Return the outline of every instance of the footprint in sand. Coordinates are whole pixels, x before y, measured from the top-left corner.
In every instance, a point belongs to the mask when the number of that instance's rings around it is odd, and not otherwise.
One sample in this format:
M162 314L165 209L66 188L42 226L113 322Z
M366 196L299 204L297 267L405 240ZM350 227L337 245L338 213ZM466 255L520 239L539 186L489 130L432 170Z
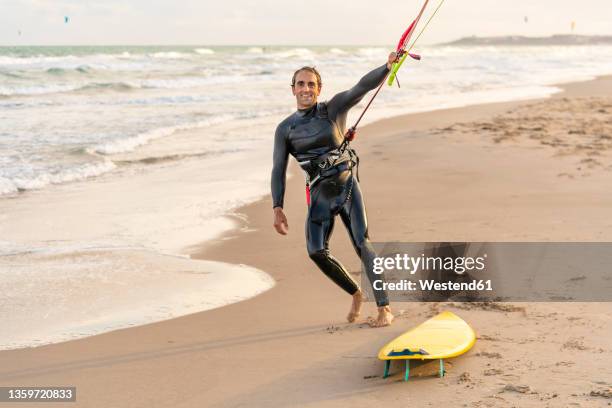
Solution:
M563 344L561 350L566 349L584 351L590 349L586 346L585 346L581 338L574 338L576 339L571 339L567 341Z
M491 341L496 342L501 340L493 336L482 334L477 337L478 340Z
M470 374L467 372L463 372L458 378L457 382L460 384L470 385L473 381Z
M482 352L476 353L476 356L480 356L488 358L502 359L502 355L500 353L494 352L488 352L484 351Z
M559 394L555 392L554 393L548 394L548 393L540 397L540 401L543 401L552 399L557 398Z
M612 399L612 387L606 387L608 388L604 388L596 390L592 390L589 395L590 396L595 397L599 397L607 399Z
M517 306L510 304L505 304L494 302L490 302L481 302L459 303L452 303L448 305L459 309L468 310L472 310L474 309L487 311L510 312L521 312L526 316L526 308L522 306Z
M529 385L524 385L506 384L502 390L501 389L500 393L508 392L512 392L524 394L537 394L537 392L533 390L532 389Z

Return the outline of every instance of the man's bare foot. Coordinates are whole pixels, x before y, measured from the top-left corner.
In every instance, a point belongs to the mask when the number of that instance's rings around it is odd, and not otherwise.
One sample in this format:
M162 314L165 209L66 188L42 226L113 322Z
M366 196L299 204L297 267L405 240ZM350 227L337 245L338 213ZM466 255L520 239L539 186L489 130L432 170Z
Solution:
M393 313L392 315L389 305L377 308L379 313L377 319L370 319L368 322L371 327L380 327L389 326L394 319Z
M350 311L347 317L348 323L352 323L359 317L361 308L363 301L363 295L360 289L353 295L353 299Z

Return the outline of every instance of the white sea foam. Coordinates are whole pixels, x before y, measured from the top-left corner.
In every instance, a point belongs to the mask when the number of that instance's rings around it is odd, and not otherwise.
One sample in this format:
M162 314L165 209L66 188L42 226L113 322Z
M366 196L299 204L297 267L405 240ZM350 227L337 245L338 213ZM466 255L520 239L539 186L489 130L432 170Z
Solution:
M232 115L220 115L210 119L196 122L159 128L150 130L129 138L115 140L107 143L101 144L87 150L91 154L96 154L109 155L134 151L135 149L148 143L154 140L169 136L179 131L191 129L204 128L216 124L228 121L235 117Z
M191 56L190 54L181 52L158 52L150 54L151 57L161 59L179 59L190 58Z
M14 69L23 69L46 70L57 68L58 69L75 69L85 65L99 69L126 69L139 67L142 68L146 66L138 62L143 58L139 56L133 56L128 52L124 52L117 54L101 54L78 56L73 55L57 56L36 56L26 57L0 56L0 66L5 66Z
M256 54L261 54L264 52L263 48L259 47L251 47L247 49L247 53Z
M312 57L315 53L311 50L306 48L295 48L284 51L280 51L273 54L275 57L282 58L289 58L293 57L306 58Z
M331 48L329 51L330 53L340 55L346 55L347 53L347 52L341 49L337 48Z
M206 86L208 85L225 84L233 84L243 82L247 80L244 76L236 75L215 75L217 76L205 77L186 77L175 79L152 79L142 80L139 85L142 87L172 89L181 89Z
M6 178L0 176L0 196L2 195L6 195L14 193L16 193L18 190L17 186L10 180Z
M0 293L12 293L0 299L0 321L4 329L0 337L0 350L32 347L94 335L100 333L168 319L187 314L208 310L256 296L272 287L275 283L268 275L252 267L207 261L195 261L182 257L166 256L143 250L97 248L52 254L26 253L0 257L3 272Z
M253 201L266 192L269 174L263 163L270 161L260 142L254 152L244 152L217 159L189 161L171 168L152 167L147 172L132 172L129 177L112 177L99 182L60 187L24 196L16 200L0 200L0 218L3 228L0 250L0 269L4 278L0 281L0 293L11 293L11 297L0 297L0 321L5 329L0 334L0 349L38 346L171 318L217 307L249 298L270 288L275 282L268 276L252 267L191 260L183 248L203 240L219 238L219 234L235 226L235 222L222 216L240 205ZM184 256L167 256L177 252Z
M4 56L0 56L0 65L18 65L22 66L27 65L35 65L49 63L54 63L64 61L73 61L78 58L74 55L56 56L51 56L37 55L39 56L24 57Z
M49 185L66 183L88 179L111 171L116 168L115 164L111 161L105 160L98 163L85 164L64 169L53 173L47 172L43 173L39 173L30 177L14 177L12 178L0 177L0 195L14 193L18 191L33 190L44 188Z
M377 47L368 47L366 48L360 48L357 50L357 54L363 56L371 57L376 56L386 55L389 51L385 48Z
M16 86L0 86L0 96L15 96L36 95L40 95L52 93L65 92L72 91L78 89L83 85L79 84L48 84L46 85Z
M198 54L205 55L210 55L215 54L215 51L209 48L197 48L193 50Z
M217 75L208 77L187 77L176 79L148 79L127 81L109 82L74 82L70 84L50 84L32 86L28 85L0 86L0 96L18 96L39 95L70 92L91 89L123 90L142 88L177 89L185 89L210 85L227 84L232 84L244 82L249 78L239 75Z

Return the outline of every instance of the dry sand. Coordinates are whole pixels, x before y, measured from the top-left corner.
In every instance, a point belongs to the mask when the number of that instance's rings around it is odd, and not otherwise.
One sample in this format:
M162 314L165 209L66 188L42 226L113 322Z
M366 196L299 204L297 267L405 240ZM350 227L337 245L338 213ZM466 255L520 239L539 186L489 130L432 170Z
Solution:
M253 299L213 310L167 321L39 348L0 352L0 386L76 385L78 403L65 406L94 407L218 407L335 406L556 407L606 406L611 403L612 371L612 303L518 303L514 305L407 303L391 305L399 317L392 326L374 330L363 324L345 324L351 298L331 283L306 256L303 227L306 212L302 178L292 164L285 206L291 233L285 238L273 232L271 202L268 198L240 210L249 227L197 250L196 257L250 265L269 272L278 283L273 289ZM566 86L566 92L546 100L484 105L397 117L362 128L355 146L361 154L361 180L368 208L371 239L383 241L612 241L612 159L612 77ZM404 383L396 365L393 377L381 379L383 364L375 358L379 348L389 340L445 308L454 311L471 324L479 338L469 353L450 361L446 378L423 376ZM345 231L338 224L331 244L333 253L355 272L360 266ZM374 304L367 304L360 322L375 312Z

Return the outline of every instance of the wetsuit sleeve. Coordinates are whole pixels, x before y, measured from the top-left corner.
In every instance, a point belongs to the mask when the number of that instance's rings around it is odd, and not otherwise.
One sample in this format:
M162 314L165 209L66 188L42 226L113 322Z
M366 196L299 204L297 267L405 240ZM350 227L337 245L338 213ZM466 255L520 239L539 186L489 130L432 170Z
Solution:
M349 90L336 94L327 104L328 113L331 118L334 118L346 112L355 105L371 90L375 89L384 79L389 70L385 63L384 65L373 70L364 76L354 87Z
M273 207L283 207L284 199L286 177L286 173L288 162L288 152L284 129L280 124L276 129L274 141L273 160L273 165L271 177L271 188L273 203Z

